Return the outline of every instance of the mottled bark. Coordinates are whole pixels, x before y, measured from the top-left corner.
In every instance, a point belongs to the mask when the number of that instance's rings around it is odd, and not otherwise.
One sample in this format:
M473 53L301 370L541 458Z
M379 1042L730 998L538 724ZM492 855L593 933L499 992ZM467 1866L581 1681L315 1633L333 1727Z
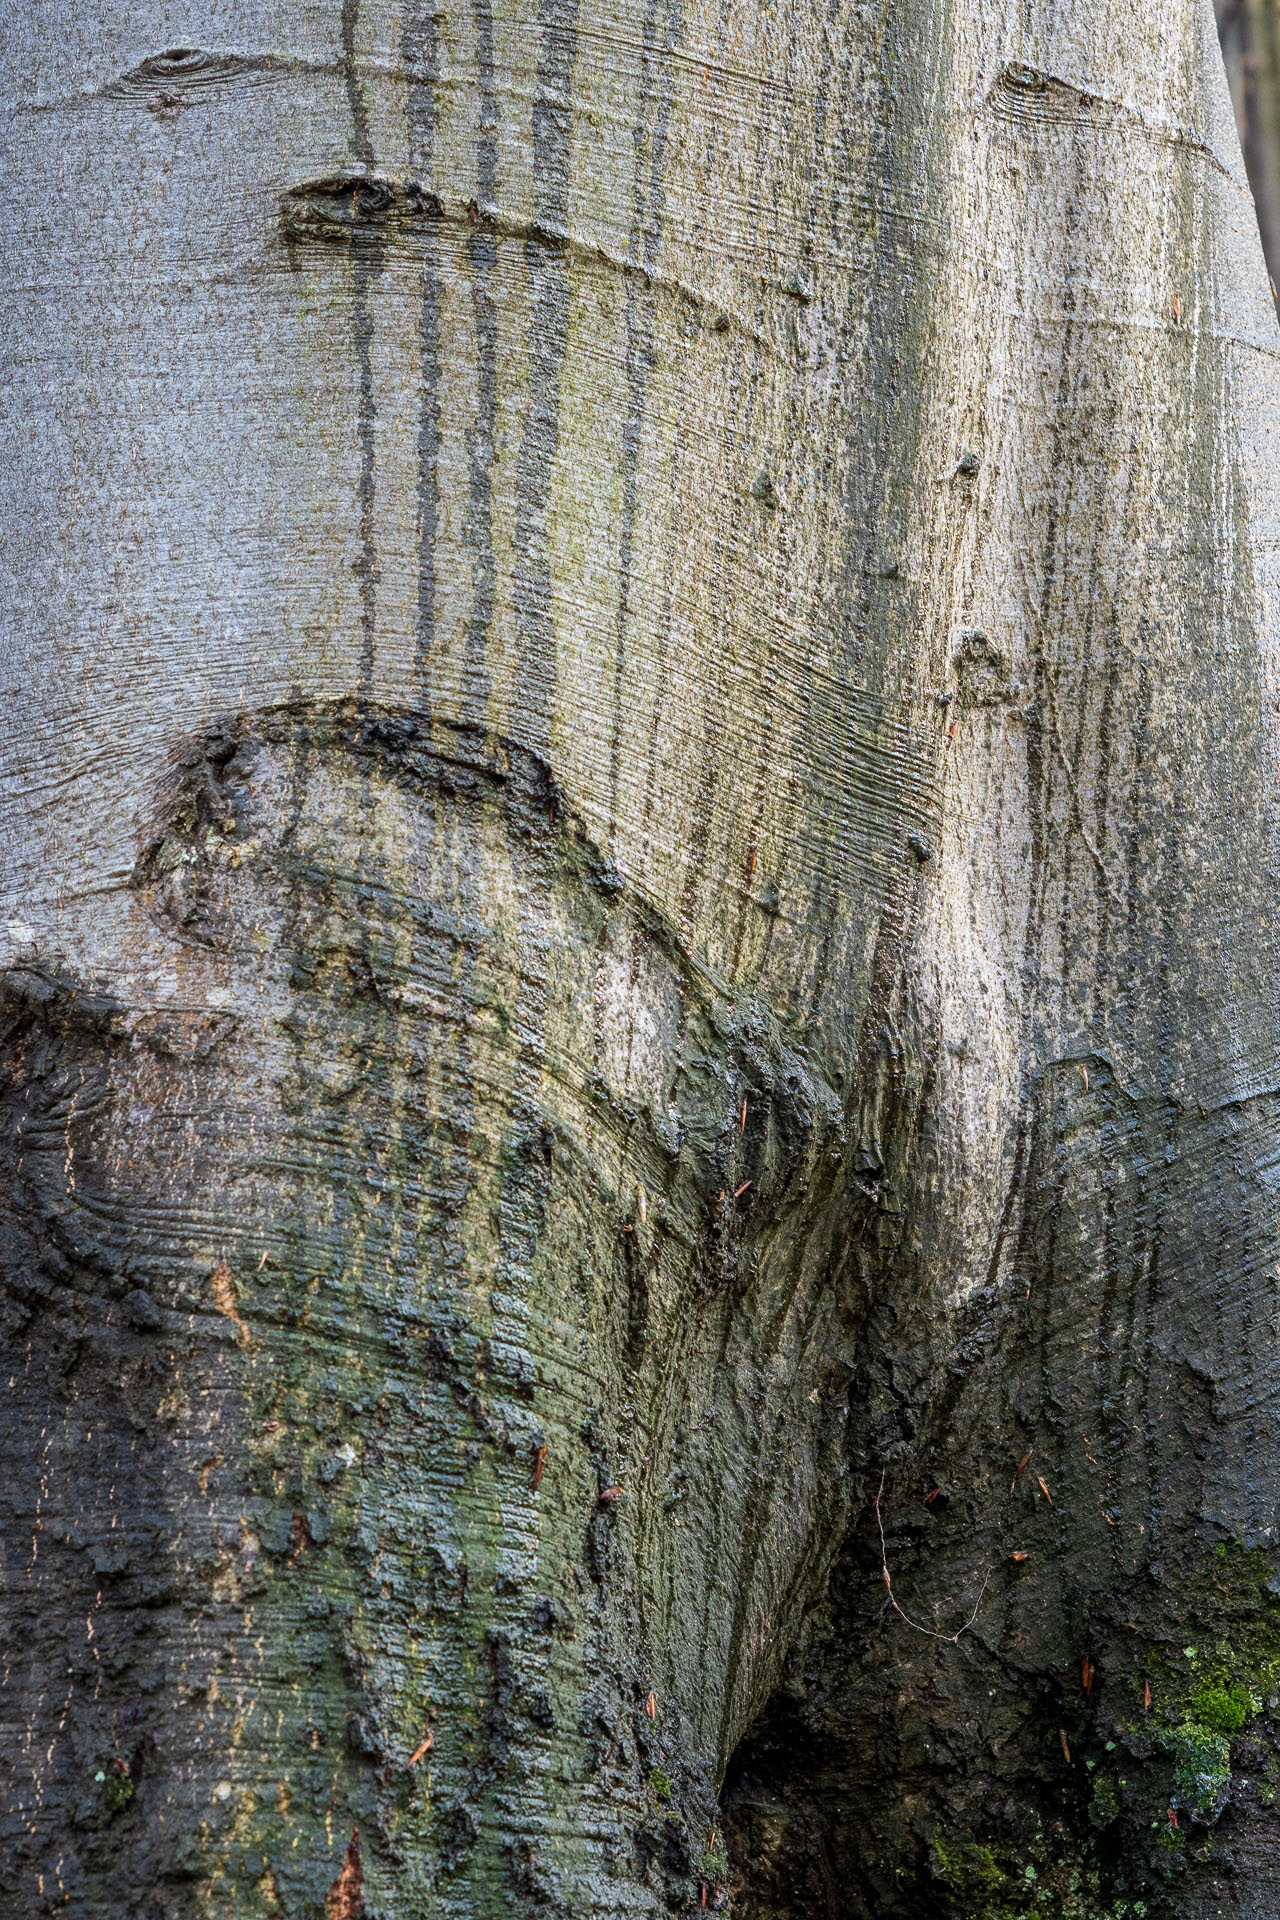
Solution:
M1088 6L644 4L98 5L8 9L2 349L12 424L0 491L6 601L4 1099L4 1899L14 1915L473 1916L517 1913L959 1915L1269 1913L1280 1683L1277 1254L1275 327L1207 0Z

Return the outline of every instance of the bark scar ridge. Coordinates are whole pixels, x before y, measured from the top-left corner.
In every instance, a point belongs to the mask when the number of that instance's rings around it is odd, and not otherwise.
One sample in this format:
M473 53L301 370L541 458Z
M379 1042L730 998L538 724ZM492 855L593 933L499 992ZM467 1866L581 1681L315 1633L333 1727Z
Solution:
M308 246L385 246L394 235L408 241L442 227L478 230L562 256L577 266L612 270L681 301L717 332L737 331L773 357L783 359L774 343L741 314L725 310L691 282L580 236L559 221L508 214L489 201L448 204L439 193L419 182L357 167L295 185L281 197L281 228L290 250ZM789 300L795 296L784 286L779 294Z

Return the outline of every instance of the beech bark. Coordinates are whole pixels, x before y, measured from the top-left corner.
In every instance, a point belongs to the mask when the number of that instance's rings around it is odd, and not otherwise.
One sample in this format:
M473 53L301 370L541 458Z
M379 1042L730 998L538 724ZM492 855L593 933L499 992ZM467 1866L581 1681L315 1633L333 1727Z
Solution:
M1270 0L1219 0L1216 9L1220 37L1247 174L1256 203L1264 252L1273 286L1280 268L1280 18Z
M3 1897L14 1916L659 1916L1260 1916L1274 1912L1280 1739L1276 626L1280 343L1208 0L617 1L345 0L293 10L253 0L23 0L0 20L5 169L0 324L9 426L0 483L5 619L3 1009Z

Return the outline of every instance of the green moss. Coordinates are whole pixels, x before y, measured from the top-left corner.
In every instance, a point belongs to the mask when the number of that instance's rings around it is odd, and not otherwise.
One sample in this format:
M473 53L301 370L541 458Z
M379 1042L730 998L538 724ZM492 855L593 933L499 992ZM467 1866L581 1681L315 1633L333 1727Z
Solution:
M717 1883L727 1878L729 1871L729 1860L723 1840L718 1834L714 1834L703 1853L699 1865L699 1871L702 1879L709 1883Z
M1251 1703L1249 1691L1240 1680L1223 1680L1207 1678L1198 1683L1191 1696L1191 1717L1204 1728L1229 1739L1241 1731L1249 1714Z
M933 1848L936 1870L952 1895L972 1912L994 1916L1005 1912L1005 1907L996 1908L995 1902L1004 1900L1009 1888L1009 1877L991 1849L963 1836L948 1842L940 1832L934 1836Z
M104 1804L109 1815L120 1812L131 1802L135 1793L135 1785L127 1762L117 1759L105 1773L99 1776Z
M1181 1803L1206 1816L1216 1811L1230 1782L1230 1743L1267 1698L1280 1692L1280 1608L1269 1585L1274 1575L1274 1558L1263 1551L1220 1541L1208 1559L1203 1591L1195 1599L1201 1624L1195 1645L1186 1646L1162 1675L1155 1694L1163 1723L1157 1734L1174 1767L1174 1791Z
M1166 1730L1164 1744L1174 1763L1177 1789L1184 1801L1201 1813L1209 1812L1230 1781L1230 1747L1225 1736L1189 1718L1176 1727Z
M946 1912L957 1920L1049 1920L1143 1920L1143 1903L1108 1900L1103 1893L1095 1865L1066 1840L1066 1853L1057 1856L1042 1835L1023 1849L980 1843L968 1832L946 1835L938 1831L933 1838L934 1871L946 1887Z
M672 1788L670 1777L661 1766L656 1765L651 1769L649 1785L655 1797L662 1802L668 1802L671 1796Z
M1119 1816L1121 1810L1117 1786L1110 1774L1102 1774L1094 1781L1089 1812L1090 1824L1099 1830L1112 1824Z

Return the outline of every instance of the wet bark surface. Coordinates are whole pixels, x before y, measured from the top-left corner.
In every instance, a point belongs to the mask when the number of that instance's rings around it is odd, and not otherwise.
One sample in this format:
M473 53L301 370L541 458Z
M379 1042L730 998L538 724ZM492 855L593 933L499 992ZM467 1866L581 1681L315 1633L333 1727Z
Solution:
M1276 926L1276 328L1208 6L830 8L332 5L298 15L247 1L234 9L29 5L6 16L3 334L12 452L0 481L5 576L3 1097L3 1897L14 1915L574 1915L1176 1916L1271 1913L1280 1729Z

